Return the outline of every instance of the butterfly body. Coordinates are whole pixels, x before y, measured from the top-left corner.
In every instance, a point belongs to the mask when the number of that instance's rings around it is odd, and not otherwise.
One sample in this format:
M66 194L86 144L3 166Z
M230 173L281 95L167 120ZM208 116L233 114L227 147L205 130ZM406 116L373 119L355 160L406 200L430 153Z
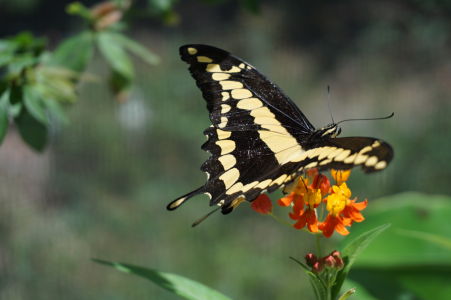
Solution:
M203 193L210 197L210 205L220 205L224 214L230 212L243 200L252 201L263 192L271 192L290 183L306 170L311 168L326 169L348 169L360 165L365 172L374 172L384 169L393 158L393 151L390 145L378 139L366 137L349 137L337 138L341 131L337 124L331 124L317 130L294 103L274 84L256 70L253 66L223 50L208 45L187 45L180 48L181 59L190 65L189 69L207 104L212 125L203 132L208 139L201 147L212 154L202 166L201 170L207 173L208 179L205 185L171 202L167 208L171 210L175 209L191 197Z

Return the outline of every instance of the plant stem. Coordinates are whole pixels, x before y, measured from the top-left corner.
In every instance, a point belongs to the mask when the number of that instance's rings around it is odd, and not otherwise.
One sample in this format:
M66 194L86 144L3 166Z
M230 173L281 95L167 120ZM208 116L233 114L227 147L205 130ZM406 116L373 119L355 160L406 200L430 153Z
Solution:
M317 257L322 257L321 244L321 236L320 234L316 234L315 236L316 246L317 253Z

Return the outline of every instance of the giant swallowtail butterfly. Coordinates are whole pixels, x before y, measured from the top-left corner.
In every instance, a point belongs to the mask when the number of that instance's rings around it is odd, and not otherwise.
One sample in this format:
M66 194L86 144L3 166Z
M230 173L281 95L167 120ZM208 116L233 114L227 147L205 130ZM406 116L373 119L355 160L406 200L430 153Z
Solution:
M231 212L242 200L252 201L263 192L271 192L290 183L306 170L312 168L325 169L349 169L359 165L367 173L384 170L393 157L392 147L382 140L368 137L348 137L336 138L342 130L334 123L317 130L292 101L275 85L248 63L223 50L207 45L194 44L182 46L180 50L181 59L189 64L189 69L206 101L212 125L203 132L209 138L202 148L212 154L200 169L207 173L208 179L203 186L174 200L166 207L170 210L174 210L193 196L204 193L210 197L210 205L220 205L223 214Z

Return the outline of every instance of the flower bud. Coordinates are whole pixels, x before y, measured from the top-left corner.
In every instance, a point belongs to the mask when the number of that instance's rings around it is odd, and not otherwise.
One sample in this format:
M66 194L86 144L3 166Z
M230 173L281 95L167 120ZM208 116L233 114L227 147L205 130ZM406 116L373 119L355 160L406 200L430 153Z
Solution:
M311 253L308 253L305 257L306 263L308 266L313 267L316 262L318 262L318 260L315 254Z
M324 265L331 268L335 267L336 263L336 262L335 258L330 255L327 256L323 258Z
M312 268L312 272L316 274L321 272L323 270L324 266L321 262L317 261L317 262L313 264Z
M341 255L339 251L335 250L331 252L330 256L334 258L335 262L335 267L336 267L341 269L344 265L343 258L342 260Z

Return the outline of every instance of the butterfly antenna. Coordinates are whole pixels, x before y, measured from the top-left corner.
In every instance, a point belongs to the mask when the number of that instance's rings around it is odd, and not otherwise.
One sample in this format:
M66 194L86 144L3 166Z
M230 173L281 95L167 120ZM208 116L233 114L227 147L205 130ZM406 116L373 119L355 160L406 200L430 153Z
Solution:
M330 85L327 85L327 103L329 112L332 120L332 124L335 124L331 108L330 101Z
M394 112L393 112L389 115L384 117L370 118L363 118L347 119L343 120L338 122L337 124L338 124L349 121L354 121L371 120L383 120L391 118L394 116Z
M216 208L205 215L197 220L192 224L192 227L194 227L198 225L206 219L211 215L220 209L222 208L220 207L218 207Z

